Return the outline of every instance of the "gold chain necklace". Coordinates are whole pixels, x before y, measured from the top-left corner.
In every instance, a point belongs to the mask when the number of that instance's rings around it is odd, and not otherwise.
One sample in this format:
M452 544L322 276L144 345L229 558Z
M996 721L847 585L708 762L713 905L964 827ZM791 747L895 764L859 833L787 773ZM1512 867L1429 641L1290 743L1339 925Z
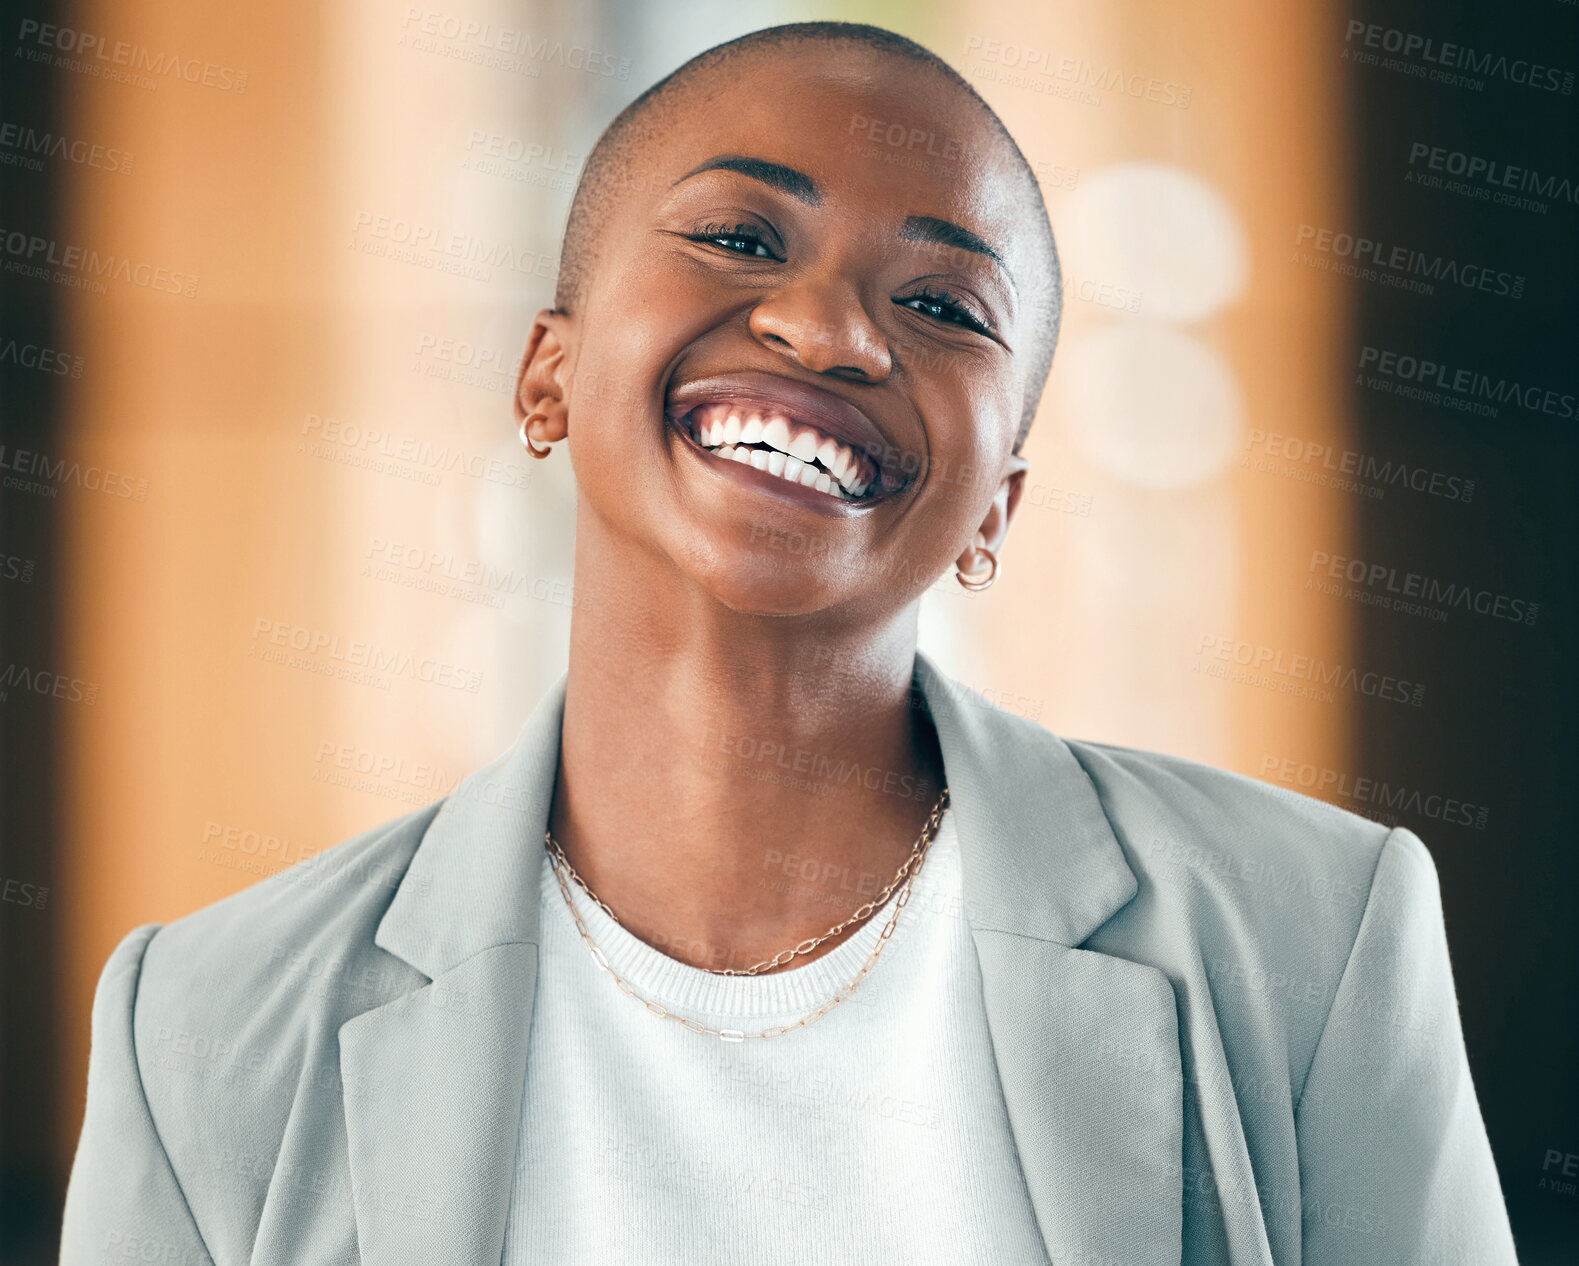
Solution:
M640 996L631 984L616 972L592 938L573 899L565 874L569 875L582 890L617 925L621 921L576 872L549 831L544 834L555 876L579 933L599 968L610 975L621 992L642 1003L650 1013L675 1021L692 1032L720 1037L722 1041L739 1042L749 1038L775 1038L813 1023L846 999L871 970L892 935L900 912L907 904L914 882L949 802L949 791L945 785L906 861L883 891L829 931L745 969L705 969L713 974L729 976L754 975L806 953L847 928L853 923L866 918L886 901L896 886L903 882L894 910L868 957L855 976L828 1001L789 1025L771 1027L750 1035L739 1030L710 1028L693 1019L674 1014L655 1001Z

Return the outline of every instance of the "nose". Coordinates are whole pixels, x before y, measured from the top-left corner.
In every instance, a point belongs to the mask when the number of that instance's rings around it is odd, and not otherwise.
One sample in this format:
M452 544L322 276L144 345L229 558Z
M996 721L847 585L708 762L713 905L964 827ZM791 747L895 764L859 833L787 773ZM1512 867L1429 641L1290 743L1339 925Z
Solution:
M846 278L834 277L819 281L808 280L776 289L753 308L748 324L755 339L811 371L867 382L881 381L892 371L892 360L887 341L869 316L855 287Z

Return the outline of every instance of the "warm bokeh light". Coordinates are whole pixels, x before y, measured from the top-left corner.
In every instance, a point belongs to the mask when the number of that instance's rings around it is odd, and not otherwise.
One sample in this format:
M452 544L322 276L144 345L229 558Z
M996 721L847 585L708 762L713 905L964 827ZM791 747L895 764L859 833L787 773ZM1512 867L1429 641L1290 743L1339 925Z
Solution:
M1196 672L1202 636L1229 636L1342 658L1346 627L1333 605L1304 600L1287 577L1288 543L1344 539L1348 510L1339 495L1239 467L1248 430L1270 424L1313 441L1341 438L1344 422L1331 367L1344 312L1328 277L1281 263L1292 225L1335 222L1333 64L1299 28L1306 15L1211 1L1186 11L1155 3L859 5L470 5L472 17L610 54L625 74L592 75L534 55L480 65L466 41L423 31L406 6L242 7L162 0L135 13L140 42L189 48L249 72L244 94L170 83L151 93L107 81L72 83L72 128L137 152L138 180L70 173L68 236L196 273L195 298L128 290L72 296L69 323L92 368L64 426L72 449L148 480L146 502L76 499L63 508L71 571L66 657L80 675L114 684L69 723L61 891L65 1108L58 1127L62 1176L78 1134L93 982L112 947L133 925L178 918L311 851L435 798L504 747L566 660L574 500L568 461L529 462L516 441L508 393L532 313L550 301L559 236L580 158L620 105L693 52L754 26L819 15L878 21L922 39L960 69L1000 112L1042 178L1069 279L1063 348L1028 451L1031 480L995 589L968 596L946 577L924 603L924 642L954 674L1008 708L1067 734L1156 748L1251 772L1265 750L1289 751L1342 767L1348 705L1302 702ZM987 50L1008 39L1167 81L1173 103L1110 89L1060 96L1057 76L1017 87ZM114 32L134 19L101 0L79 6L81 25ZM357 680L358 646L419 666Z

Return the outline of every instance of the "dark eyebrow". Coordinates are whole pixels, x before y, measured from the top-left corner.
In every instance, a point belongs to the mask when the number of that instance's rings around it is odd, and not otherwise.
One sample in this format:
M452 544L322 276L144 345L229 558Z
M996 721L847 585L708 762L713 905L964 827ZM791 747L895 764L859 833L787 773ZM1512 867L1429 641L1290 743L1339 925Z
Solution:
M996 263L1013 292L1018 296L1018 287L1013 275L999 253L973 232L950 221L928 216L911 216L906 219L901 230L901 237L908 240L931 242L966 250L990 259Z
M821 195L816 183L808 176L790 167L738 154L721 154L710 158L674 182L674 186L703 172L715 170L732 171L755 179L792 196L810 206L820 205Z
M718 170L735 172L750 177L788 194L809 206L820 206L822 193L813 179L798 170L779 164L739 154L720 154L710 158L673 182L673 187L703 172ZM984 256L997 264L1011 285L1016 288L1013 276L1000 254L975 233L953 222L930 216L910 216L904 221L900 236L906 240L930 242L962 249Z
M906 218L900 235L907 240L930 242L961 248L984 256L1004 267L1003 259L996 251L978 236L969 230L952 222L928 216L913 216Z

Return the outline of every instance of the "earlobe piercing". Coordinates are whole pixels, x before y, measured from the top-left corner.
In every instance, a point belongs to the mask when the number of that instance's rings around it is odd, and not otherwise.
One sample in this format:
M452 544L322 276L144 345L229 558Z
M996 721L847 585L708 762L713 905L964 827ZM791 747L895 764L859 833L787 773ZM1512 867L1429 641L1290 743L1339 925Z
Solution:
M997 579L1000 569L999 561L995 553L984 548L978 550L978 553L985 554L991 566L985 576L975 573L968 575L957 570L957 578L962 587L973 592L980 592L990 587Z
M543 459L551 456L552 448L546 445L540 448L535 445L528 431L529 425L535 420L540 418L546 421L548 416L542 412L534 411L523 418L520 424L519 432L521 441L534 458Z

